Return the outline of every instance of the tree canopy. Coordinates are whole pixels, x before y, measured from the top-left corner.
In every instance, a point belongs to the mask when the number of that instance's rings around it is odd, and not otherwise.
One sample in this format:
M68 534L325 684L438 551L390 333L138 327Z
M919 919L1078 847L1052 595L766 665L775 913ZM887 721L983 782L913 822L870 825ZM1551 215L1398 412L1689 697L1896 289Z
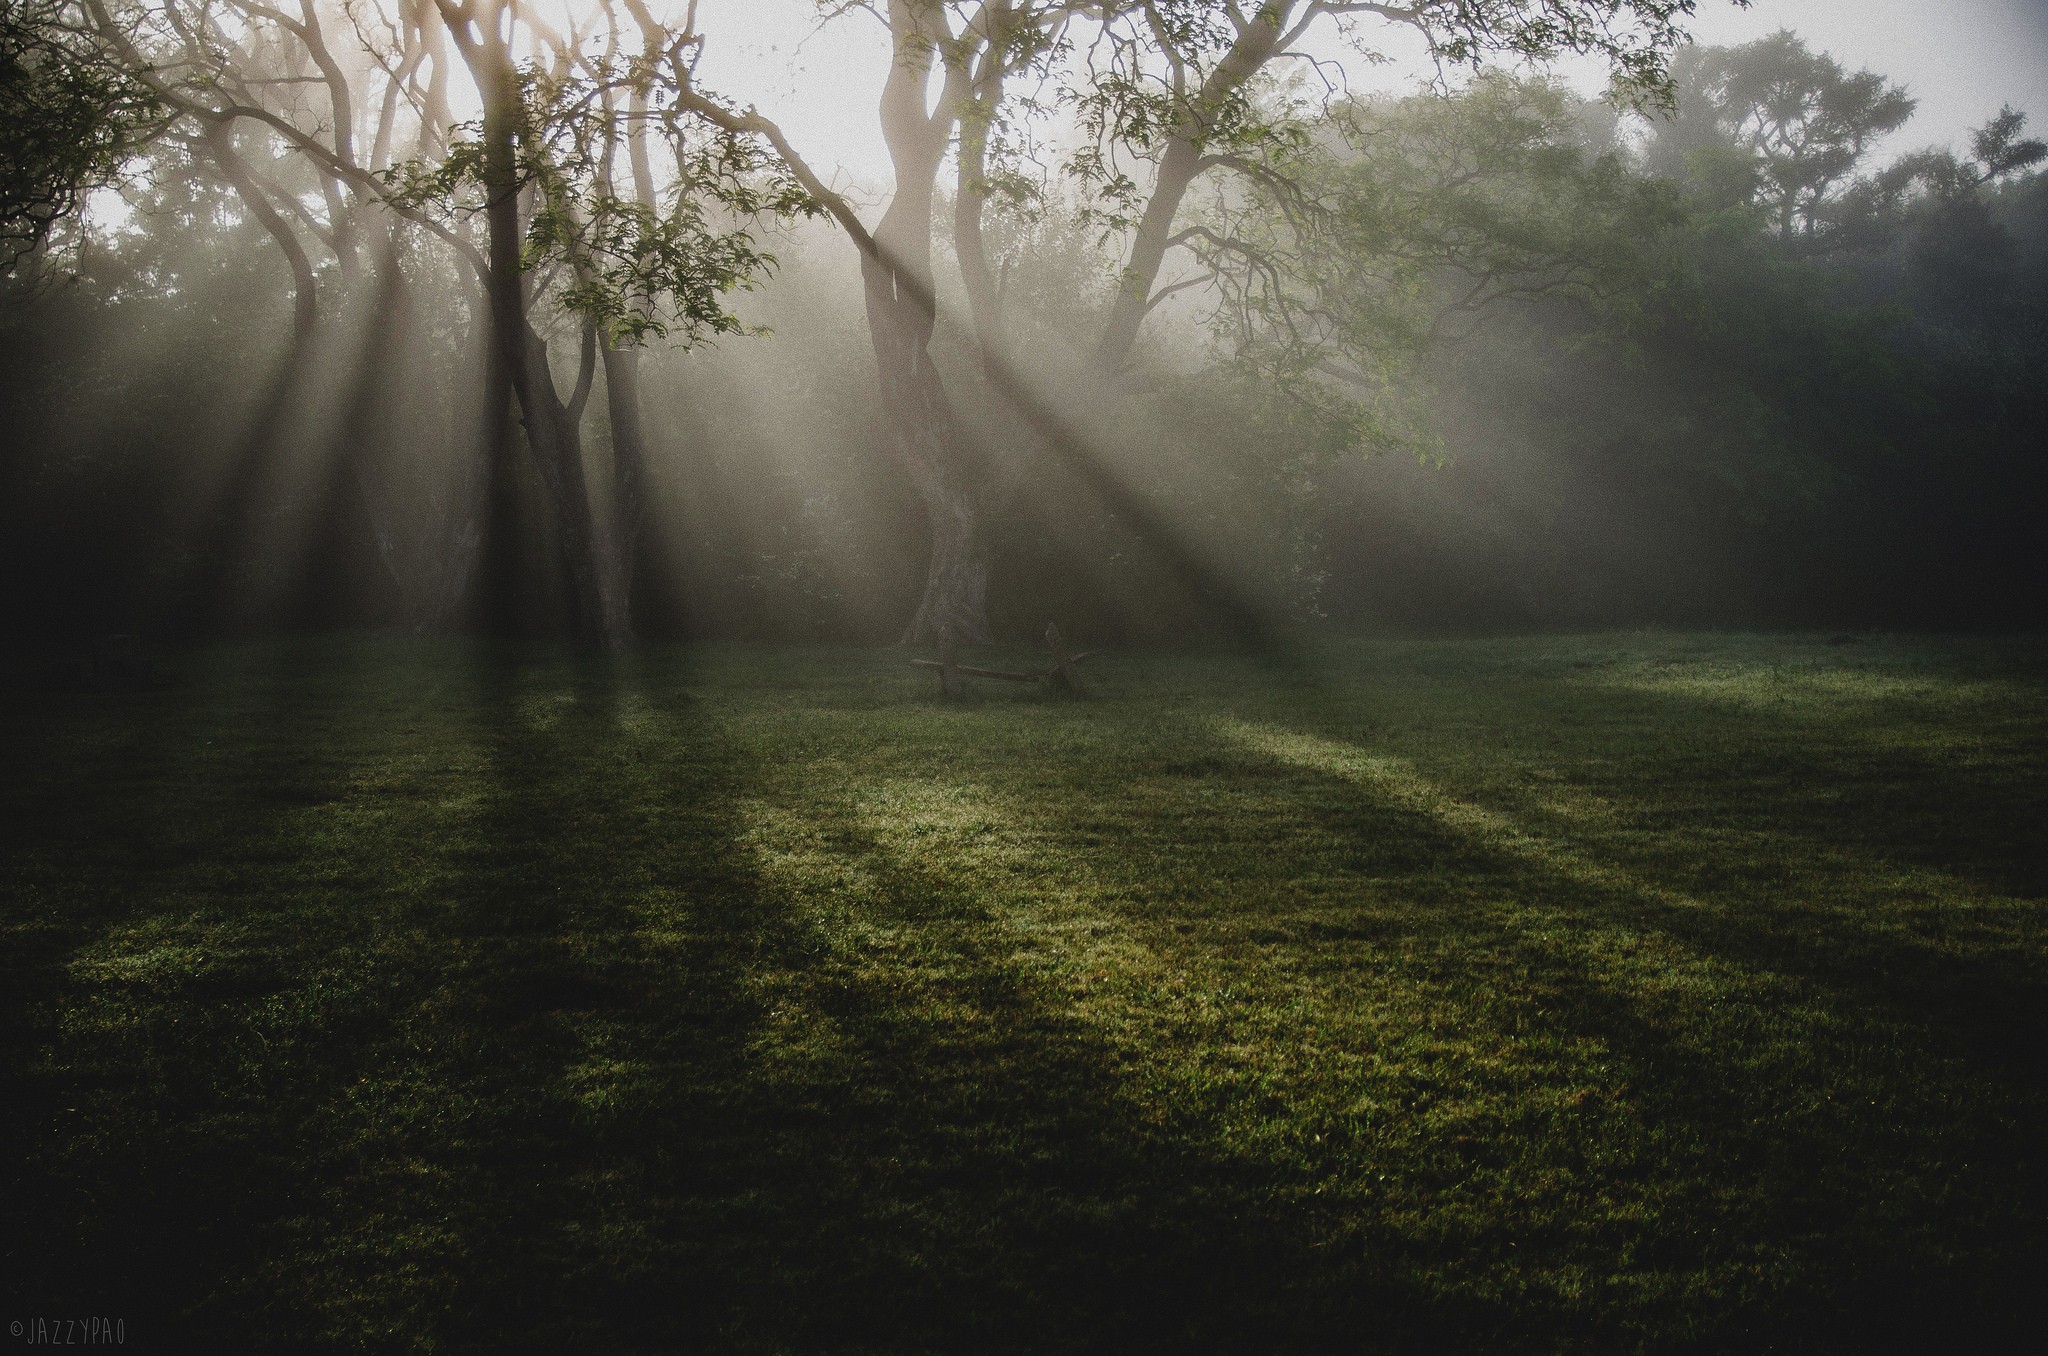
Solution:
M76 211L86 193L113 183L130 157L158 123L161 108L145 81L111 52L76 0L0 0L0 268L11 268L24 255L41 247L59 221Z
M1883 74L1850 71L1786 33L1730 50L1671 47L1685 6L874 2L895 54L877 105L896 177L886 192L839 192L765 108L738 106L701 82L709 33L640 0L559 11L522 2L169 0L132 8L84 0L73 39L148 101L125 158L127 215L78 233L72 286L12 319L28 453L15 480L24 543L99 504L134 524L114 571L193 628L351 607L422 626L529 624L618 645L642 631L789 626L924 639L1042 632L1046 614L1107 631L1330 612L1599 618L1681 607L1729 617L1805 606L1931 594L1901 575L1958 578L1904 504L1935 505L1990 560L2032 481L2015 460L2041 374L2041 143L2008 107L1959 145L1886 158L1912 97ZM1302 51L1370 53L1396 31L1420 36L1440 66L1411 92L1358 98ZM1617 97L1588 101L1524 61L1578 50L1607 58ZM133 334L105 356L29 337ZM167 387L112 356L147 350ZM150 405L178 412L162 439L143 430ZM1647 568L1659 552L1713 569Z

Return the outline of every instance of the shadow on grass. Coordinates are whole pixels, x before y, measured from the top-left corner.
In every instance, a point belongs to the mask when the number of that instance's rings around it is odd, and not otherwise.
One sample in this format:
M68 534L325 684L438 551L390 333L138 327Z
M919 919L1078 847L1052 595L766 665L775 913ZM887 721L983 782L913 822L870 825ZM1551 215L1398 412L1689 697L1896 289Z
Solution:
M129 751L151 749L129 785L107 785L94 762L54 758L42 794L53 838L28 870L56 884L40 946L13 959L23 996L7 1031L22 1089L7 1116L21 1155L8 1192L11 1282L39 1311L119 1316L136 1343L462 1350L878 1349L1115 1350L1265 1346L1273 1333L1349 1349L1361 1332L1467 1331L1488 1321L1387 1285L1316 1286L1306 1307L1285 1301L1330 1264L1255 1175L1127 1102L1114 1058L988 951L971 897L918 878L871 840L838 844L880 883L873 907L939 960L940 980L908 985L818 929L799 898L764 887L736 815L755 769L666 675L482 659L451 676L328 674L316 653L232 701L122 726ZM774 1058L777 1008L810 1006L843 1038L795 1062Z
M862 922L902 939L882 962L820 923L815 901L763 879L736 814L749 789L745 756L681 703L656 703L662 746L690 754L637 766L619 735L621 689L582 683L484 736L494 749L494 785L475 848L486 856L434 945L463 964L435 997L435 1047L454 1054L438 1089L471 1111L458 1130L386 1156L437 1163L445 1231L431 1257L415 1256L425 1291L446 1291L445 1314L416 1330L442 1350L1266 1350L1275 1341L1342 1350L1499 1328L1502 1316L1470 1304L1453 1310L1389 1277L1369 1277L1272 1196L1273 1183L1244 1160L1209 1150L1198 1126L1165 1125L1128 1095L1119 1057L1032 986L993 940L991 920L974 898L901 862L843 814L821 821L830 853L864 880ZM486 708L522 711L520 691L497 693ZM392 1189L372 1190L362 1210L390 1209Z
M1730 1294L1715 1342L1793 1342L1818 1348L2023 1331L2043 1316L2030 1281L2048 1254L2037 1134L2048 1070L2048 1006L2038 976L2018 970L2007 956L1934 945L1838 909L1817 920L1778 899L1685 894L1682 887L1441 791L1407 762L1347 741L1299 734L1297 729L1254 728L1210 757L1268 759L1325 783L1293 799L1355 869L1427 861L1432 867L1399 883L1409 923L1380 921L1364 935L1400 939L1466 985L1493 971L1513 983L1473 1004L1475 1027L1504 1002L1539 1029L1589 1040L1623 1058L1629 1099L1662 1134L1651 1163L1629 1164L1627 1177L1667 1184L1650 1229L1613 1251L1695 1267L1750 1240L1769 1240L1780 1252L1750 1259L1765 1280L1747 1296ZM1792 860L1845 850L1811 833L1788 833L1776 846Z
M193 682L169 692L61 699L22 715L47 722L8 804L9 939L3 1020L9 1079L8 1279L38 1312L127 1318L138 1343L160 1342L173 1315L203 1311L242 1283L225 1260L251 1261L262 1244L251 1233L293 1189L291 1122L299 1106L349 1074L350 1029L377 1025L376 1001L347 963L364 919L356 867L308 849L305 821L347 801L349 764L376 712L332 679L318 648L288 647L214 656Z
M1159 774L1184 781L1167 816L1135 830L1085 752L1052 753L1016 772L1073 784L983 788L1077 842L1090 900L1116 900L1177 862L1191 900L1261 957L1294 945L1260 889L1305 876L1289 847L1321 843L1328 896L1297 930L1351 966L1289 979L1315 1003L1342 1007L1365 985L1420 992L1488 1039L1527 1031L1614 1054L1606 1082L1639 1122L1619 1163L1589 1156L1604 1131L1511 1122L1436 1141L1420 1104L1395 1127L1405 1150L1332 1131L1314 1171L1403 1173L1424 1188L1408 1215L1357 1195L1311 1205L1304 1168L1224 1140L1217 1105L1157 1094L1169 1057L1078 1017L1070 991L1023 966L985 882L882 834L835 785L693 697L677 664L604 667L486 654L413 672L296 676L204 718L233 736L234 760L209 762L196 733L134 721L124 738L161 748L116 786L90 761L54 766L17 804L44 836L16 859L38 890L7 1047L25 1094L5 1115L26 1151L9 1183L10 1277L37 1308L124 1316L139 1347L164 1337L242 1347L476 1350L1095 1350L1626 1349L1636 1336L1737 1348L1864 1306L1863 1333L1948 1297L2041 1193L2010 1111L2039 1104L2010 1052L1955 1065L1923 995L2010 980L1873 930L1841 962L1809 931L1719 897L1677 910L1638 864L1598 860L1595 882L1350 779L1247 753L1196 720L1170 719ZM1460 1183L1559 1169L1639 1210L1632 1218L1456 1214ZM1621 932L1668 940L1648 978L1791 973L1794 989L1746 992L1733 1019L1702 1014L1624 972L1607 946ZM1662 1278L1647 1300L1515 1290L1514 1244ZM1171 910L1108 912L1190 975L1215 949ZM785 811L839 876L780 877L758 827L764 804ZM1253 1004L1277 1035L1256 1056L1272 1065L1318 1034L1274 990ZM1065 722L1117 723L1116 708L1015 704L1017 746ZM1882 1090L1887 1108L1793 1108L1844 1057L1847 1088ZM1849 1330L1810 1326L1789 1344L1838 1349ZM1254 812L1183 793L1217 778ZM975 791L967 771L927 766L925 775ZM1972 1223L2000 1175L2010 1198ZM1683 1293L1708 1270L1724 1295Z
M1502 823L1527 839L1517 855L1526 863L1561 850L1592 871L1618 877L1606 886L1660 927L1718 955L1823 983L1954 1037L1961 1049L2012 1074L2048 1083L2048 988L2030 950L2033 908L2048 891L2048 858L2038 828L2048 814L2048 774L2032 750L2016 745L1995 765L1886 741L1897 733L1900 711L1883 707L1849 713L1730 707L1683 694L1525 681L1490 684L1483 709L1507 736L1488 749L1489 732L1434 731L1431 742L1362 736L1358 725L1284 708L1267 712L1275 727L1334 742L1332 747L1403 755L1425 779L1438 767L1519 766L1535 776L1487 789L1486 801L1510 807ZM1606 802L1608 823L1558 807L1573 794Z
M859 928L883 954L828 953L788 995L838 1036L834 1056L790 1077L754 1076L742 1128L789 1126L785 1135L734 1165L738 1180L780 1184L763 1201L768 1224L734 1240L732 1287L751 1301L734 1322L764 1349L1027 1351L1336 1350L1430 1347L1504 1329L1505 1315L1485 1303L1446 1304L1393 1267L1375 1268L1333 1241L1324 1221L1288 1202L1285 1177L1217 1142L1213 1125L1163 1114L1130 1056L1072 1013L1069 995L1023 972L1001 924L971 887L906 857L843 812L825 821L828 852L858 869Z

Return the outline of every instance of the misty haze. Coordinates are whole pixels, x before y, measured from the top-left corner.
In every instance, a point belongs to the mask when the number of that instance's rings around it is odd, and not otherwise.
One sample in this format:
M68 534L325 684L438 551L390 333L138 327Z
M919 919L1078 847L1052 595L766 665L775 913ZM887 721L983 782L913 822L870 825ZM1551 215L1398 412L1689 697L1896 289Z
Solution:
M943 1352L2004 1350L2041 1324L2048 1249L2048 643L2048 143L2039 138L2048 6L1681 0L0 0L0 1031L4 1317L16 1341L184 1350Z

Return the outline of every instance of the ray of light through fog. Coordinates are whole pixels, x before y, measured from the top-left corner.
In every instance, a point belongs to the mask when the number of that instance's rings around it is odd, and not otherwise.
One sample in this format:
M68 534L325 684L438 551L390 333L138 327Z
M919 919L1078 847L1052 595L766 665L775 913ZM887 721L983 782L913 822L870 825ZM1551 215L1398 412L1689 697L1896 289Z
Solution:
M3 0L0 51L0 1030L0 1272L24 1298L13 1335L77 1343L73 1311L170 1350L923 1351L1812 1351L2024 1350L2048 1252L2048 336L2048 0L1390 0L1343 21L1305 0ZM1474 51L1508 53L1608 19L1606 58L1445 68L1394 11L1468 18ZM1683 104L1658 114L1601 101L1611 76L1666 60ZM1293 52L1245 15L1318 16ZM955 26L937 61L913 55L938 14ZM1673 6L1699 46L1659 50Z
M728 303L760 336L726 334L700 346L651 343L645 384L658 507L674 527L656 551L684 593L762 595L782 586L803 608L846 613L848 633L877 637L924 566L926 511L892 475L875 431L875 368L855 249L831 222L758 223L777 260ZM399 340L346 266L316 268L320 322L289 417L269 413L261 397L292 357L274 333L253 334L241 354L240 392L207 407L222 453L186 471L158 509L170 538L196 544L238 521L213 583L251 617L275 615L318 563L315 536L340 509L394 518L376 539L394 581L411 595L440 590L437 532L473 502L483 400L476 383L482 310L459 264L421 236L406 261L428 317ZM976 360L967 296L952 262L947 208L933 227L940 257L933 359L958 372L974 455L1013 459L1001 509L1049 578L1092 574L1118 616L1146 614L1145 595L1226 599L1241 616L1258 612L1223 584L1243 556L1283 538L1222 528L1241 514L1234 492L1209 505L1183 497L1173 478L1195 479L1193 440L1250 483L1266 472L1268 425L1172 427L1153 410L1131 416L1069 398L1074 358L1098 331L1126 245L1068 220L989 217L986 242L1016 297L1006 313L1011 359ZM1356 497L1352 510L1300 509L1301 532L1265 564L1273 599L1311 593L1340 549L1321 542L1386 535L1376 512L1505 541L1599 540L1618 559L1686 556L1615 484L1567 470L1572 455L1533 422L1498 418L1498 363L1479 381L1456 375L1450 345L1426 358L1387 357L1389 407L1410 401L1446 448L1443 475L1382 462L1321 472L1300 499ZM1905 0L1701 0L1688 25L1699 42L1734 46L1789 29L1851 70L1871 69L1907 87L1919 115L1875 144L1864 170L1928 145L1958 146L2003 104L2048 116L2048 0L1963 0L1939 6ZM874 226L894 186L876 107L891 63L888 28L864 7L803 0L649 0L656 17L679 25L690 14L704 43L696 77L703 89L776 120L798 152ZM160 249L167 289L187 296L233 280L234 269L207 259L207 241L238 231L277 301L290 285L255 221L215 184L219 199L175 242L162 225L179 201L107 190L93 204L112 251ZM1145 382L1199 384L1230 347L1217 326L1229 300L1193 253L1169 253L1143 321ZM1472 92L1462 72L1439 70L1412 29L1371 16L1316 27L1304 51L1353 93L1405 96L1435 85L1446 108ZM405 399L438 422L371 455L338 411L383 379L374 357L403 350L420 377ZM1563 339L1555 317L1528 308L1478 336L1510 354L1533 384ZM607 7L598 0L528 0L519 53L536 33L599 43ZM250 145L286 180L316 256L332 209L304 165L251 132ZM577 378L577 316L541 284L530 316L566 389ZM154 329L108 325L99 355L112 369L156 370L167 343ZM1078 568L1103 521L1129 527L1150 557L1142 577L1117 550ZM1674 564L1674 595L1745 607L1719 575ZM481 101L466 68L448 54L447 117L470 130ZM1338 563L1373 609L1389 607L1373 577L1399 574L1364 554ZM1572 59L1552 68L1580 94L1595 95L1607 79L1604 62ZM119 409L88 406L68 436L109 442ZM1349 450L1408 447L1401 408ZM328 117L315 95L278 95L306 130ZM1053 114L1039 131L1056 161L1073 136ZM1188 211L1235 211L1242 205L1198 187ZM366 505L374 495L425 506L409 520ZM610 425L592 421L592 465L606 467ZM1064 468L1058 494L1047 491L1031 457ZM1588 375L1582 404L1601 408L1617 398ZM1731 481L1795 493L1745 466ZM396 0L368 0L348 15L397 13ZM1904 284L1873 272L1871 301ZM1164 486L1150 509L1126 484ZM1344 379L1379 396L1380 372ZM361 54L362 90L381 88ZM1615 234L1655 234L1632 217ZM1139 383L1123 395L1145 402L1156 388ZM581 388L610 394L608 375Z

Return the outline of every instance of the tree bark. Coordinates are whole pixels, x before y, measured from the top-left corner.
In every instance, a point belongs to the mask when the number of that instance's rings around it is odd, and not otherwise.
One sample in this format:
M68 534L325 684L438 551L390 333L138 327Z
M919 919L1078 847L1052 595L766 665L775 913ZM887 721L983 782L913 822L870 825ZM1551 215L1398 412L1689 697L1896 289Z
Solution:
M972 60L965 101L960 111L956 155L956 189L953 214L953 245L970 318L984 367L1000 352L1002 340L1001 291L988 256L983 226L989 192L988 165L990 137L1004 101L1009 47L1015 36L1012 26L1017 17L1009 0L991 0L982 13L985 35L982 50Z
M460 474L445 512L451 528L445 551L434 554L419 627L426 629L454 628L473 618L478 576L484 564L492 502L492 481L497 462L497 450L483 440L489 433L476 425L476 436L461 454ZM483 387L490 346L487 308L473 304L469 342L465 349L464 376L480 378L469 390Z
M924 504L930 544L926 581L919 607L904 635L904 644L927 644L946 632L973 643L988 643L992 638L987 618L988 550L978 487L963 485L943 472L912 474Z
M633 637L632 614L633 586L646 514L647 458L640 397L639 350L605 343L601 346L612 440L611 529L606 558L611 578L605 591L605 634L622 645Z
M569 594L572 636L580 646L618 648L627 643L629 636L613 628L615 614L607 598L607 577L588 488L578 417L559 400L549 367L546 344L525 324L524 367L514 384L524 428L555 514L559 566Z
M526 360L516 144L518 101L515 72L497 31L499 4L489 16L488 36L483 42L468 36L469 13L445 18L482 91L487 269L484 282L491 335L485 374L484 444L489 462L482 540L481 622L487 631L501 635L517 634L524 625L514 455L515 386Z
M929 27L937 12L912 0L890 0L889 15L896 51L880 102L882 128L894 168L895 190L862 261L865 305L876 360L885 447L912 480L926 513L930 550L923 596L902 640L908 644L932 643L948 627L959 642L987 643L991 638L987 615L988 554L980 501L981 480L928 349L937 318L930 255L936 180L965 91L966 71L960 63L950 64L936 113L926 112L928 85L940 38Z
M543 342L528 323L521 253L523 240L517 146L522 120L518 80L502 19L508 7L504 0L489 7L473 26L468 10L441 0L444 18L482 93L488 271L486 284L493 337L487 387L488 445L498 453L492 476L492 508L486 533L486 622L494 631L522 630L517 584L519 555L510 430L515 405L555 514L559 561L572 613L571 631L579 645L622 645L626 638L609 627L614 612L607 604L577 422L557 394Z

